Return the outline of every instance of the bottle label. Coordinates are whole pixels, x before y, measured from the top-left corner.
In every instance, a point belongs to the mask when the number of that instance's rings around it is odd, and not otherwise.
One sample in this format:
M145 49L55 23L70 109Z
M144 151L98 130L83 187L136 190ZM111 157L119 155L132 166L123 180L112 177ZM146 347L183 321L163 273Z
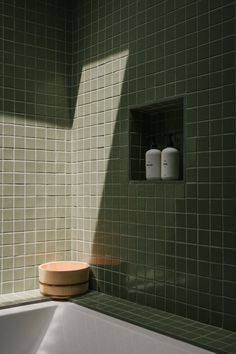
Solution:
M162 152L161 171L161 177L162 179L177 180L179 177L179 155L177 150L173 153L172 149L171 151L167 151L163 150ZM167 148L166 150L169 149L171 148Z
M160 179L161 168L160 153L157 153L157 154L149 156L146 156L146 178L149 179Z

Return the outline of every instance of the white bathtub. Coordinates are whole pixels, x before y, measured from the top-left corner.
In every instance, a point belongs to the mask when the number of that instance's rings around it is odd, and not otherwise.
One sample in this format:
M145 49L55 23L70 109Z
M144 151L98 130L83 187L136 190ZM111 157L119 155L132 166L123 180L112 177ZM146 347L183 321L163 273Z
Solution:
M0 310L0 353L3 354L160 354L206 354L211 352L165 336L110 317L69 302L57 302L51 301L48 302Z

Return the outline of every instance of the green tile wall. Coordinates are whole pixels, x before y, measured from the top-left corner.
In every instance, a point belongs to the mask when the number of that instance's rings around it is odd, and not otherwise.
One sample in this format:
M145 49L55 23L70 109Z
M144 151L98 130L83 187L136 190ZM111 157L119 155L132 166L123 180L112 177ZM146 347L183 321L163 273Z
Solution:
M38 287L37 272L37 265L45 261L66 258L70 249L70 208L71 204L70 177L70 146L71 108L70 96L71 42L68 35L71 31L70 20L66 14L71 12L62 1L51 1L0 0L0 166L1 170L0 185L0 293L7 293L21 291Z
M88 260L93 266L92 287L101 291L183 316L228 329L235 329L236 304L235 257L236 236L235 203L235 1L213 0L149 0L89 1L74 3L73 14L73 85L75 113L72 131L72 198L73 202L72 219L72 259ZM130 106L141 105L173 96L186 96L186 167L185 182L152 184L128 182L128 119Z
M69 258L89 261L92 265L91 287L100 291L227 329L235 329L235 248L236 244L235 209L235 2L231 0L154 0L112 0L56 1L0 0L0 94L1 176L0 293L7 293L37 288L37 265L45 261ZM128 176L128 120L130 107L143 105L175 96L184 96L186 100L186 162L185 181L174 183L130 183Z

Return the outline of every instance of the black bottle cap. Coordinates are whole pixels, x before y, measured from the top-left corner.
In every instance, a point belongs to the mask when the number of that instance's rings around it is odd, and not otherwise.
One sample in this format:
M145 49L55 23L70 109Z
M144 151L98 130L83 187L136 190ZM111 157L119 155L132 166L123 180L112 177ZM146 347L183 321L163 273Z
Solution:
M172 136L173 138L173 134L169 134L168 143L167 142L167 147L173 147L174 146Z
M154 141L151 145L151 149L157 149L157 145Z

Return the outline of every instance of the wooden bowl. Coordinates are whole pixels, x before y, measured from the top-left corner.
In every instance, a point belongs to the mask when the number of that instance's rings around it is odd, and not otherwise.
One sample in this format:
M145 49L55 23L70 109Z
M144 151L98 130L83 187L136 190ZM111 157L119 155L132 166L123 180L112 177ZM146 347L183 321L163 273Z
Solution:
M56 262L51 262L43 264L39 266L39 287L42 294L55 298L66 298L77 295L85 293L88 289L89 273L89 266L86 262L66 261L60 261Z

